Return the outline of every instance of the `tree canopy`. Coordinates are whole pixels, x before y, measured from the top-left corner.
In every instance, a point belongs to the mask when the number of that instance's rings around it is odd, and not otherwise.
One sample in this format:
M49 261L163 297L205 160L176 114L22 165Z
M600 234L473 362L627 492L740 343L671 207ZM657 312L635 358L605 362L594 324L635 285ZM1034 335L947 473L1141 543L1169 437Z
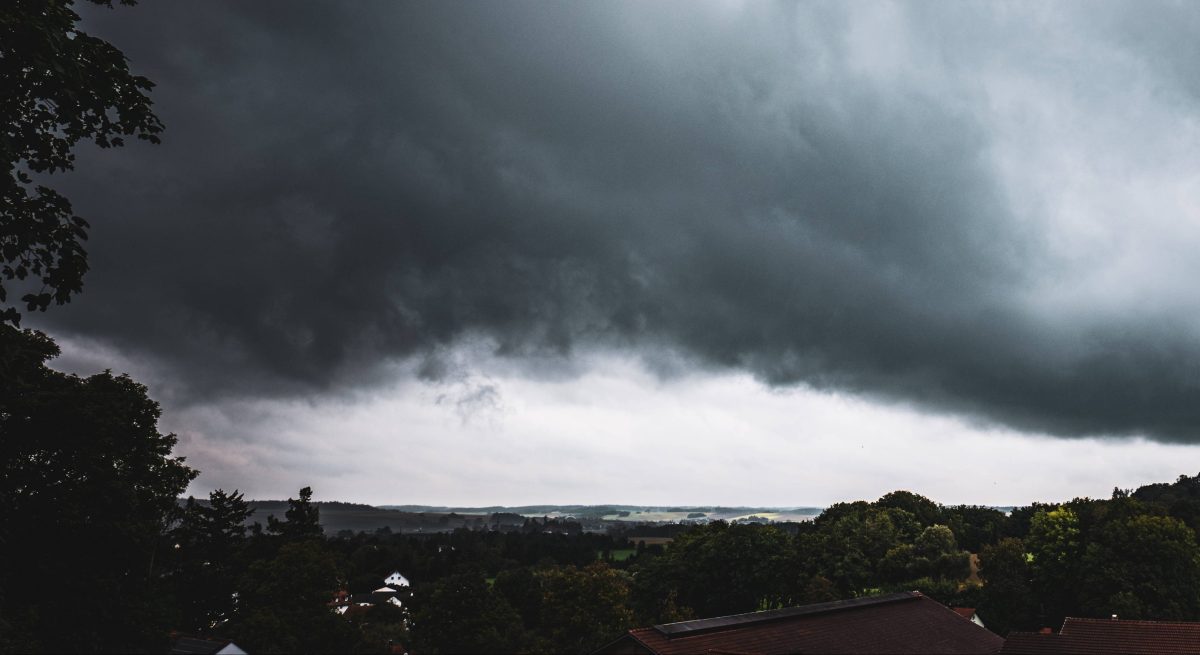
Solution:
M300 490L298 499L288 498L289 507L285 514L285 520L279 520L272 516L268 516L268 531L279 535L289 542L321 537L324 533L319 521L319 508L312 503L312 488L305 487Z
M98 644L109 650L144 650L165 639L166 617L154 601L166 545L162 534L178 513L177 498L197 473L171 454L177 438L158 431L159 405L147 396L146 388L128 377L105 372L84 378L55 371L45 365L59 350L45 335L0 325L0 517L0 562L0 589L4 589L3 611L18 644L53 651L76 650L79 643ZM88 604L66 594L41 594L34 605L21 592L65 588L87 589Z
M103 148L123 146L125 136L157 143L163 126L151 108L148 92L154 85L148 78L132 74L124 54L110 43L81 31L73 0L9 0L0 4L0 119L5 127L0 136L0 163L5 169L0 178L0 322L19 323L22 312L9 304L13 282L26 292L20 298L27 311L44 311L51 303L64 304L81 290L88 264L83 242L87 239L89 222L75 214L70 201L47 184L47 175L73 169L75 161L74 147L83 139ZM112 0L89 0L94 4L112 7Z

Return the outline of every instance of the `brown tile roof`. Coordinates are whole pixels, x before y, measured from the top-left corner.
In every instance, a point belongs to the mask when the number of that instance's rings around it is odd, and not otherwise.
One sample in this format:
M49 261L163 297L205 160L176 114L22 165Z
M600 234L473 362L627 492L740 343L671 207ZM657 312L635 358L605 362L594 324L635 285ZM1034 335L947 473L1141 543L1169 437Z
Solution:
M952 607L951 609L963 617L969 619L975 615L975 608L961 607Z
M1139 655L1143 654L1182 655L1200 655L1200 622L1167 622L1078 618L1068 617L1058 634L1010 633L1000 653L1008 655L1034 655L1068 653L1083 655Z
M1001 648L1003 639L969 621L965 621L955 612L917 592L862 598L747 614L661 625L631 630L626 637L599 652L646 652L664 655L712 653L769 655L791 653L965 653L993 654Z

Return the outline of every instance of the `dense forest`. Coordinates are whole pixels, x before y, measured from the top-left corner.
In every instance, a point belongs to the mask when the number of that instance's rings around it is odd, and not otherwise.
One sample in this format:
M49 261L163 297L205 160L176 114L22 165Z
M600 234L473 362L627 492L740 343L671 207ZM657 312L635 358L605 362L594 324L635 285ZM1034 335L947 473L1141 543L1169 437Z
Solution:
M176 438L158 431L159 407L133 379L105 372L82 379L47 367L57 348L45 334L4 326L0 328L0 467L0 649L7 652L106 651L163 651L174 634L227 637L253 652L589 652L636 625L735 613L901 590L919 590L946 604L972 606L995 632L1059 625L1067 615L1172 620L1200 620L1200 476L1113 493L1111 497L1017 507L1008 513L988 507L944 506L909 491L894 491L877 500L834 504L812 522L678 525L670 545L633 543L623 534L591 534L566 521L529 520L497 531L494 524L439 534L378 531L324 535L310 489L302 489L281 515L256 516L239 492L214 491L206 500L177 500L197 472L171 453ZM370 593L394 569L413 581L400 607L382 604L342 616L330 610L336 593Z

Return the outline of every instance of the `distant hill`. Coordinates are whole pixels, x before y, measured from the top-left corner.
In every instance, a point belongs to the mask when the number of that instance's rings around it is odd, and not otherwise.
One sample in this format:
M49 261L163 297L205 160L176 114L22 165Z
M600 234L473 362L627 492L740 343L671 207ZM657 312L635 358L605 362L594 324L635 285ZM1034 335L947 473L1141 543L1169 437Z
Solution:
M523 518L547 517L581 522L585 531L602 532L615 528L621 531L636 531L642 526L703 523L709 521L743 522L747 521L800 522L811 520L820 515L824 508L811 506L779 507L754 506L648 505L605 504L601 505L559 505L489 506L373 505L332 501L314 502L320 508L320 521L326 534L331 536L343 531L372 532L383 529L405 533L427 533L448 532L459 528L478 529L519 527ZM248 500L249 504L255 511L247 522L266 524L270 514L282 519L288 508L287 500ZM1012 511L1010 507L999 507L1000 511Z
M622 505L546 505L466 507L413 505L393 505L373 506L365 504L330 501L317 501L321 524L327 535L334 535L341 531L370 532L386 528L394 532L415 533L445 532L460 528L484 529L492 525L512 526L521 517L540 517L547 516L584 522L586 531L601 531L612 525L661 524L710 520L737 520L756 515L779 521L799 521L810 520L821 513L821 507L652 506ZM248 500L249 506L255 510L247 522L266 524L269 515L282 519L288 508L287 500Z
M385 528L395 532L444 532L463 527L475 527L482 524L484 516L464 516L447 512L410 512L355 503L327 501L313 503L319 508L321 525L327 535L332 536L343 530L372 532ZM247 500L248 504L254 511L246 524L260 523L265 526L270 515L283 519L288 507L288 500ZM196 499L205 505L208 500Z
M607 504L603 505L541 505L467 507L410 505L380 505L379 508L411 512L450 512L480 514L500 512L508 512L531 516L540 516L554 514L566 514L596 516L617 514L623 511L649 513L686 513L697 512L726 514L781 513L819 514L825 508L817 507L768 507L672 505L626 505Z

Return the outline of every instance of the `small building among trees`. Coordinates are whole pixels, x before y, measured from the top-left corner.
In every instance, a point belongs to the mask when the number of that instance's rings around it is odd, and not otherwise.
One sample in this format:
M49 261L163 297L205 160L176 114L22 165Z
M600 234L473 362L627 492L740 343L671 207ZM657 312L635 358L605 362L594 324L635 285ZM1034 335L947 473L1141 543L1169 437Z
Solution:
M390 587L409 587L411 582L397 570L394 570L384 581L384 585Z

